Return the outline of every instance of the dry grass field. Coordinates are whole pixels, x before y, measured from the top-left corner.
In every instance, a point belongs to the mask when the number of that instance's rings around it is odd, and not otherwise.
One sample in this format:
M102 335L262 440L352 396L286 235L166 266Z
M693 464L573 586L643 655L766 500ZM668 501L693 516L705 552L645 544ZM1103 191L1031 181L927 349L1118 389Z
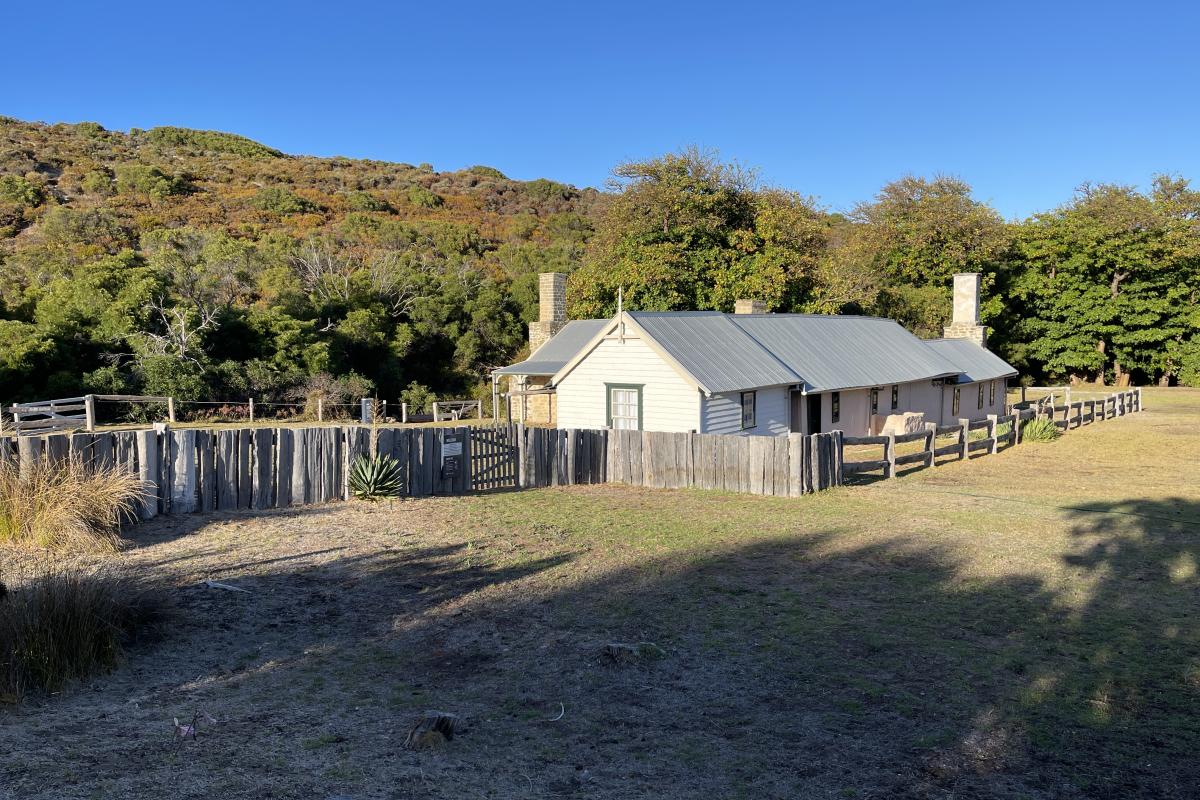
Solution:
M170 624L158 640L135 647L122 667L63 693L0 709L0 798L756 798L1193 798L1200 783L1200 391L1147 390L1146 412L1073 431L1058 441L797 499L605 486L161 520L132 529L130 547L110 558L170 589ZM412 720L429 708L461 715L466 729L442 747L417 753L402 746ZM200 714L196 740L173 741L173 718L189 721ZM613 643L653 643L616 662L604 652ZM19 557L8 553L0 571L20 573Z

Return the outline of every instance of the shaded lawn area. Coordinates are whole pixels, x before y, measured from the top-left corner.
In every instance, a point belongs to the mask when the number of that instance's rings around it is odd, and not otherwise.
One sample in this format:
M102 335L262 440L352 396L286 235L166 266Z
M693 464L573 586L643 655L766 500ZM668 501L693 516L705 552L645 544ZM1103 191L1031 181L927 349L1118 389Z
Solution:
M628 797L1180 798L1197 796L1200 680L1200 579L1200 391L1145 391L1147 412L1075 430L1058 441L799 499L604 486L324 508L301 512L198 516L144 525L120 560L177 588L173 626L158 643L134 651L124 668L69 693L0 712L0 796L22 797L190 797ZM462 714L469 729L438 751L414 753L400 747L409 722L427 708ZM655 642L665 655L632 664L607 664L600 651L613 642ZM219 721L176 750L171 743L171 720L201 710ZM204 587L208 578L247 588L249 595Z

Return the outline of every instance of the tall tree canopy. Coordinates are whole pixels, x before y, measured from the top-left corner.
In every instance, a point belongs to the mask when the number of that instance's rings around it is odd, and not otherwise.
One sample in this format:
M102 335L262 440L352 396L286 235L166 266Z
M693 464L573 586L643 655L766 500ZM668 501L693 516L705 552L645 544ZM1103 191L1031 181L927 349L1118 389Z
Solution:
M1200 383L1200 196L1183 178L1159 177L1147 193L1121 186L1086 186L1064 206L1020 222L1003 220L959 178L902 177L845 215L825 212L809 197L763 185L753 171L697 148L617 166L608 192L582 190L550 180L513 181L489 166L439 173L429 166L289 156L236 135L174 128L119 133L94 124L40 125L0 117L0 400L35 399L93 391L171 394L181 398L283 400L330 392L347 396L369 391L422 404L437 395L487 395L488 369L520 358L526 347L525 324L537 315L537 272L569 272L569 309L575 317L610 316L620 287L630 309L732 309L735 298L763 299L775 311L872 314L894 317L922 336L937 336L949 318L952 273L983 272L983 322L991 327L990 343L1032 380L1102 379Z

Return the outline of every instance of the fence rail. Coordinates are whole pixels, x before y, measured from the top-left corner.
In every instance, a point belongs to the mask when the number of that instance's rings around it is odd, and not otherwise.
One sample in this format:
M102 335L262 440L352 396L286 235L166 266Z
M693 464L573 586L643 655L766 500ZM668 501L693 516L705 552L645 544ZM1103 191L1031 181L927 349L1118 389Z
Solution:
M549 429L507 425L442 428L377 428L347 426L174 429L164 423L146 431L79 432L0 439L0 458L23 470L42 461L58 463L68 460L99 468L119 466L137 475L149 488L140 516L220 510L285 508L348 499L350 467L358 457L370 453L374 434L376 452L393 457L401 466L403 496L453 495L479 491L610 482L660 488L699 488L778 496L797 496L842 485L848 477L880 471L885 478L896 478L898 467L930 467L947 457L963 461L976 452L996 453L1019 442L1023 425L1040 415L1070 428L1142 410L1138 389L1107 397L1084 413L1079 402L1038 413L1034 408L951 425L927 424L924 431L852 438L839 431L811 435L743 436L615 430ZM865 459L852 447L882 447L882 457ZM897 445L920 443L912 452L897 453Z

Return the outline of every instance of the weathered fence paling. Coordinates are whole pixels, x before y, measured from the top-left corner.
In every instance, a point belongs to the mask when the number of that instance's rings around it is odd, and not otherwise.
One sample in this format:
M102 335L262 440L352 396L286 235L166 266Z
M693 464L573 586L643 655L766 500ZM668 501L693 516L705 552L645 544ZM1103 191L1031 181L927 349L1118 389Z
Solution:
M416 497L484 491L611 482L659 488L695 488L794 497L841 485L846 476L875 472L892 479L903 468L934 466L940 458L963 459L997 452L1020 442L1024 424L1043 417L1067 429L1142 410L1140 389L1099 399L1017 409L1014 413L948 425L926 424L922 431L855 438L838 431L811 435L742 436L621 430L550 429L508 425L448 428L368 428L359 426L199 429L171 429L168 424L137 431L63 433L0 439L0 460L24 470L39 462L62 463L68 460L98 469L118 465L135 474L150 488L138 510L144 520L161 513L281 508L348 499L349 473L357 458L375 453L392 457L401 466L401 495ZM880 447L880 457L847 460L847 447Z

